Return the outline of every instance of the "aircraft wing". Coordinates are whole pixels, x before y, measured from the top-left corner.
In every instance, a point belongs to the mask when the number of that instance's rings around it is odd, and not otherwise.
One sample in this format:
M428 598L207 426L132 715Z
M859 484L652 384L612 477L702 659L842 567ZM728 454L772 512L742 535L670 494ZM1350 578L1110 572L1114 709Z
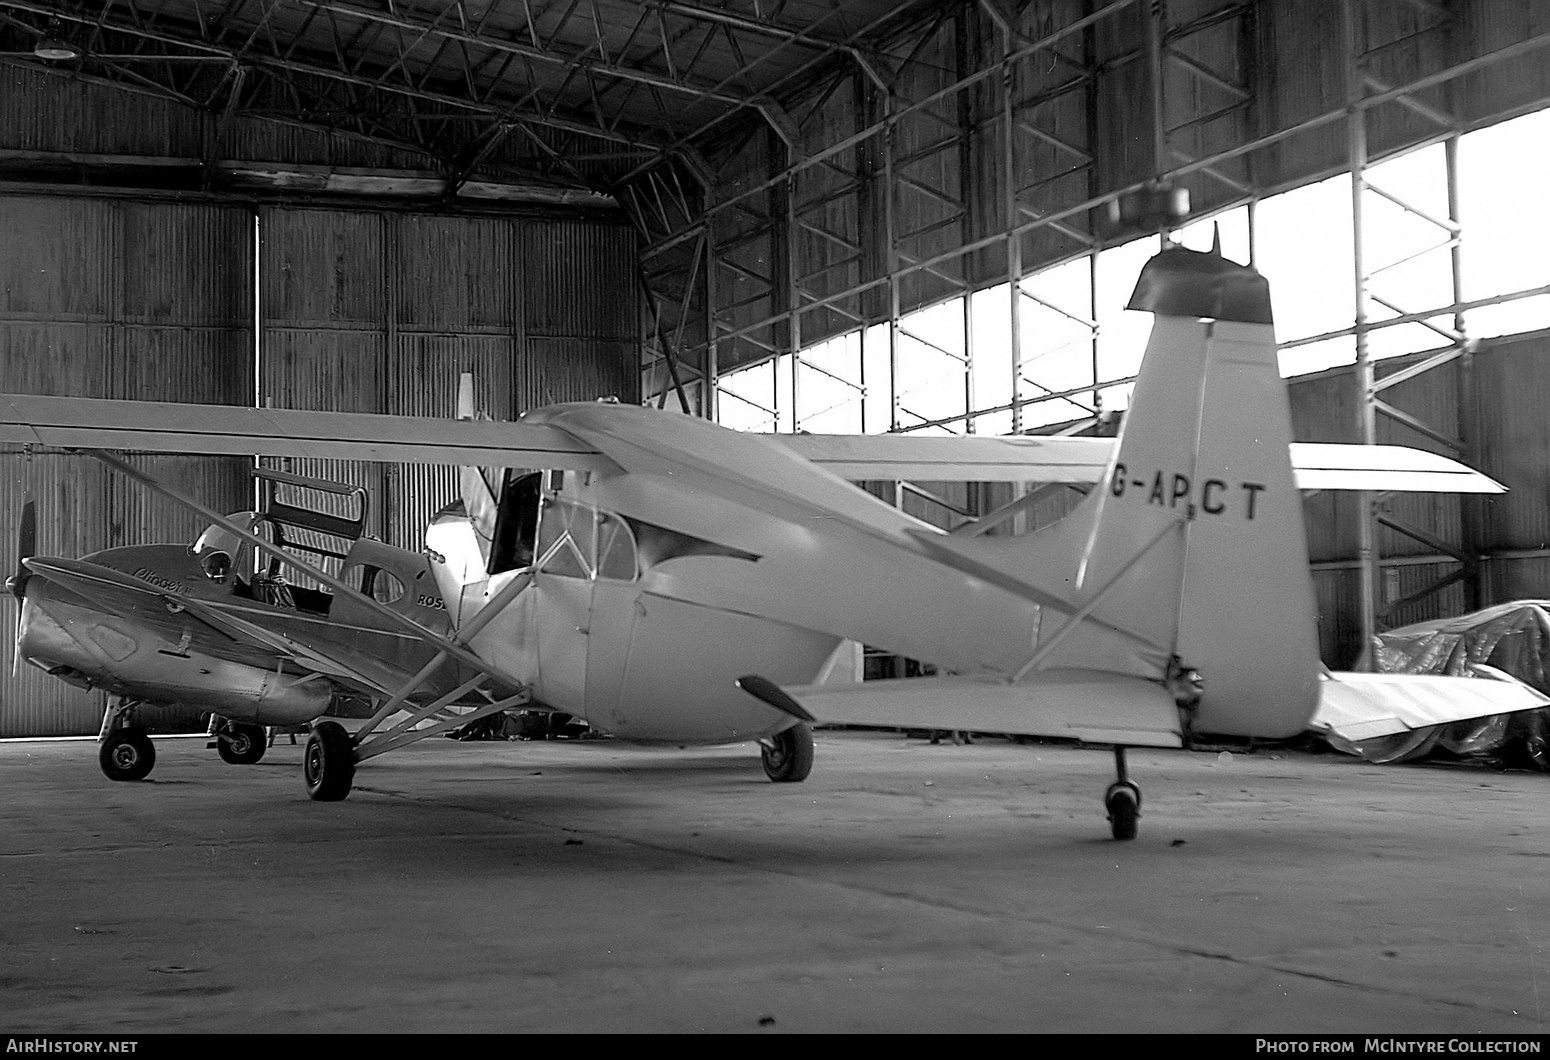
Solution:
M346 682L366 692L391 694L412 675L370 657L354 656L347 662L233 613L230 609L167 587L157 586L118 570L85 561L31 556L23 561L32 573L68 590L105 613L120 616L158 631L170 640L176 640L186 632L193 633L192 645L198 650L226 658L241 656L241 661L254 662L284 658L304 670Z
M288 660L302 669L347 683L365 692L391 696L411 678L413 672L400 669L364 653L353 653L348 662L329 652L242 617L226 607L195 599L183 598L182 602L189 612L236 639L261 645L277 656Z
M1179 713L1172 697L1160 685L1137 678L1094 671L1052 670L1017 684L950 676L871 681L855 684L781 688L764 679L750 676L739 681L741 688L784 713L822 723L876 727L945 729L1077 739L1096 743L1135 746L1180 747Z
M1347 672L1328 674L1320 684L1320 701L1309 727L1317 732L1330 733L1352 743L1446 723L1508 713L1550 705L1550 699L1522 682L1434 675Z
M269 456L609 471L613 462L556 426L516 422L465 421L425 417L249 408L230 406L4 394L0 396L0 443L31 444L59 448L90 448L246 456Z
M794 452L844 478L855 480L1098 482L1113 453L1113 438L1022 436L930 436L918 434L846 435L798 435L770 435ZM1502 493L1506 489L1494 480L1447 457L1401 446L1327 443L1292 443L1290 449L1297 486L1305 490L1347 490L1473 493Z
M598 449L552 423L474 421L391 415L248 408L235 406L0 394L0 443L159 452L397 461L494 467L531 467L604 471L616 468ZM1033 436L939 436L887 434L883 435L770 435L771 439L843 478L942 481L995 481L1096 482L1112 456L1113 439ZM1499 483L1448 458L1406 447L1295 443L1290 447L1298 486L1304 489L1495 493L1506 492Z
M32 573L77 595L105 613L116 615L153 628L176 640L188 625L176 616L182 611L183 594L171 589L159 587L120 571L87 561L33 556L22 561ZM222 631L211 627L205 635L219 636L223 643L230 645L230 637Z

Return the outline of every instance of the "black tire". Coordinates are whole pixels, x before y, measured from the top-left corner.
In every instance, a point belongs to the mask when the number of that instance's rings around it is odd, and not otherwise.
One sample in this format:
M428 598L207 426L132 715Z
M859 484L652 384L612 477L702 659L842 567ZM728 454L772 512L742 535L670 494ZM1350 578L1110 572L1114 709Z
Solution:
M139 781L149 775L154 767L156 755L154 745L145 733L136 729L122 729L111 732L101 744L99 750L99 764L104 774L110 779L116 781Z
M254 764L261 760L267 748L267 739L265 731L262 726L239 723L233 723L228 726L226 733L218 739L218 753L222 760L231 764Z
M804 723L798 723L771 738L769 742L761 745L761 759L764 770L771 781L782 783L803 781L810 775L814 759L814 744L810 726Z
M1544 736L1534 735L1526 738L1522 744L1522 757L1526 766L1542 772L1550 772L1550 743Z
M1113 839L1121 841L1133 840L1137 835L1141 798L1139 789L1130 783L1118 782L1109 787L1105 794L1104 801L1111 827Z
M347 797L351 788L355 766L353 741L347 731L338 723L325 721L317 724L308 739L303 758L304 779L309 796L316 801L339 801Z

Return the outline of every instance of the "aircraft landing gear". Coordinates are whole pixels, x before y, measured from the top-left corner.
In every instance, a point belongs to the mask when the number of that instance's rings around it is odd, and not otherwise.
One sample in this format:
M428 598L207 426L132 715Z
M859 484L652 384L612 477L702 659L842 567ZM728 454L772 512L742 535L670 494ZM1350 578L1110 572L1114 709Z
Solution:
M769 779L775 782L801 782L810 774L814 759L814 747L811 727L804 723L799 723L786 729L767 740L760 741L762 765Z
M231 764L255 764L262 758L267 748L266 735L261 725L234 722L222 722L216 732L218 753L222 760Z
M153 769L156 756L154 746L146 733L138 729L122 728L111 731L102 741L99 748L99 763L103 772L109 779L117 781L137 781L145 778Z
M1125 841L1134 839L1137 835L1141 801L1140 788L1128 779L1124 747L1116 746L1114 750L1116 764L1117 780L1106 789L1104 803L1111 826L1112 835L1115 840Z
M99 764L105 776L114 781L138 781L148 776L154 767L156 756L155 748L145 731L135 724L134 717L139 701L116 695L110 697L99 737Z
M351 788L355 766L355 749L351 735L338 722L322 721L315 725L307 742L303 758L304 779L309 796L316 801L337 801L345 799Z

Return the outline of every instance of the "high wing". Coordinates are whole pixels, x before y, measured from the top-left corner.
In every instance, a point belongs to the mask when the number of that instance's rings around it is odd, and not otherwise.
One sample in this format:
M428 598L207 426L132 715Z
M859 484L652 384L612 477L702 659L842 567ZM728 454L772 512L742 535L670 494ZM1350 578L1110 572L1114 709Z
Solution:
M1179 712L1172 695L1156 682L1097 671L1051 669L1015 684L955 676L874 681L845 685L815 685L782 689L753 674L738 681L741 688L772 706L801 720L874 727L946 729L1072 739L1114 745L1182 747Z
M246 456L278 456L607 471L613 464L563 430L543 425L368 414L247 408L221 405L172 403L0 394L0 443L32 444L60 448L85 448Z
M397 461L496 467L534 467L605 471L617 466L595 446L551 423L478 421L368 414L248 408L233 406L0 394L0 443L163 452ZM1114 451L1113 439L1024 436L929 436L913 434L880 435L769 435L770 440L843 478L942 481L1027 481L1088 483L1100 480ZM1299 489L1486 493L1506 492L1495 480L1445 457L1405 447L1293 442L1290 450Z
M1026 481L1088 483L1100 480L1114 451L1114 438L1019 436L930 436L915 434L878 435L773 435L774 439L809 460L846 479L941 481ZM1293 442L1290 449L1296 483L1302 490L1347 490L1473 493L1503 493L1505 488L1487 476L1443 456L1401 446Z

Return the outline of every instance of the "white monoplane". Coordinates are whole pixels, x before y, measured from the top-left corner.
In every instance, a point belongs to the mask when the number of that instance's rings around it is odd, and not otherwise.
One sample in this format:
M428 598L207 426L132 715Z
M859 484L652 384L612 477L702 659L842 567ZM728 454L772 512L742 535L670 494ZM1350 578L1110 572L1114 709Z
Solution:
M0 442L83 449L192 508L434 649L427 662L352 735L335 721L316 722L303 762L313 798L344 798L359 760L512 704L573 714L621 739L674 744L760 740L771 779L802 780L812 766L811 722L934 728L1073 738L1114 747L1118 776L1103 798L1116 838L1134 837L1141 793L1125 774L1125 746L1176 747L1202 735L1287 739L1319 725L1362 739L1419 725L1535 707L1547 701L1527 687L1462 679L1324 674L1318 655L1300 488L1501 490L1489 480L1437 456L1377 447L1292 447L1286 388L1278 373L1267 283L1256 272L1218 256L1169 247L1147 264L1130 305L1157 317L1118 440L778 437L738 433L687 416L612 403L561 404L503 423L0 395ZM99 449L387 460L542 470L505 477L485 555L467 517L444 517L430 528L427 554L451 628L432 629L385 607ZM1094 480L1099 484L1069 517L1036 533L1003 537L977 532L1002 521L999 513L954 534L915 520L841 478ZM847 639L932 663L943 677L858 683L840 662Z

